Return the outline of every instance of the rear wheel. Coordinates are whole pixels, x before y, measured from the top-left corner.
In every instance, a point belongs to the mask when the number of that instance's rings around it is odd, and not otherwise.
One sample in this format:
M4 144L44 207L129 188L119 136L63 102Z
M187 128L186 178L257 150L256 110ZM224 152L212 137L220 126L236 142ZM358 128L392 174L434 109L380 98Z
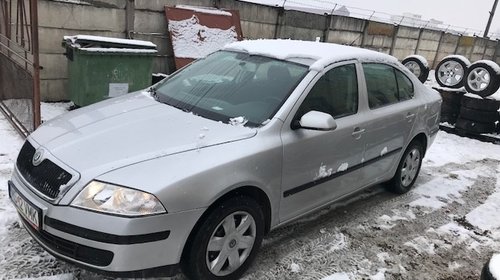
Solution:
M192 241L183 262L184 273L191 279L237 279L244 273L254 259L262 240L264 232L264 217L260 206L257 202L250 198L242 196L237 196L229 199L220 204L209 214L201 224L191 240Z
M414 184L418 176L422 162L424 149L422 145L419 141L413 141L408 147L405 151L398 166L397 172L393 178L388 182L387 187L389 190L395 193L402 194L408 192Z

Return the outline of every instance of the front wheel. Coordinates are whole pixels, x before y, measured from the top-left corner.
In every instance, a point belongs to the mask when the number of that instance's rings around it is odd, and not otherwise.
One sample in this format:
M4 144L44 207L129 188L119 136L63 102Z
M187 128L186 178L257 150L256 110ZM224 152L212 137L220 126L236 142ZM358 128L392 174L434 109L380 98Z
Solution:
M405 151L398 166L397 172L393 178L388 182L387 187L389 190L395 193L402 194L408 192L414 184L419 173L421 167L423 156L423 148L422 144L418 141L413 141L408 147Z
M220 204L204 219L188 245L189 247L183 262L184 273L191 279L238 279L246 270L254 259L262 240L264 232L264 217L260 205L254 200L250 198L242 196L238 196L229 199Z

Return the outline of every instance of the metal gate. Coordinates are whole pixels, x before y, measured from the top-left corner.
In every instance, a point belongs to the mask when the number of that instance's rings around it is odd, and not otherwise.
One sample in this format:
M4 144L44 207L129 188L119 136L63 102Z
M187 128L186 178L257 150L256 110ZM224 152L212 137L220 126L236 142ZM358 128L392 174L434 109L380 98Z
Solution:
M26 136L40 125L40 76L39 57L38 34L38 19L37 0L0 0L0 109L7 117L12 124L22 135Z

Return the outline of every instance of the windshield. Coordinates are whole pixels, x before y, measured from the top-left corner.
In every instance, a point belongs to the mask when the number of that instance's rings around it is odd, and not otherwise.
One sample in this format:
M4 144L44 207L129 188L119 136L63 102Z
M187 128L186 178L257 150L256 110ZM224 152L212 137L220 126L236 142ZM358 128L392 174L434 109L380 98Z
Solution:
M266 57L226 51L219 51L195 62L174 75L155 89L159 101L183 110L211 119L235 125L260 126L272 117L309 70L307 66L290 62L278 60Z

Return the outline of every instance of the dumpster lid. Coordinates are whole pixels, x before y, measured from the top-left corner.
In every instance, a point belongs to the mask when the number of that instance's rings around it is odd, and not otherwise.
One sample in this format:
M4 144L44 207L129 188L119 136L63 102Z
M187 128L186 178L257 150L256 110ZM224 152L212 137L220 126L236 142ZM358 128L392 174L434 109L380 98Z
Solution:
M109 48L113 48L115 53L117 49L141 49L156 50L157 46L153 43L148 41L127 39L108 37L88 35L76 35L72 36L64 36L64 42L69 46L77 48L95 48L100 49Z

